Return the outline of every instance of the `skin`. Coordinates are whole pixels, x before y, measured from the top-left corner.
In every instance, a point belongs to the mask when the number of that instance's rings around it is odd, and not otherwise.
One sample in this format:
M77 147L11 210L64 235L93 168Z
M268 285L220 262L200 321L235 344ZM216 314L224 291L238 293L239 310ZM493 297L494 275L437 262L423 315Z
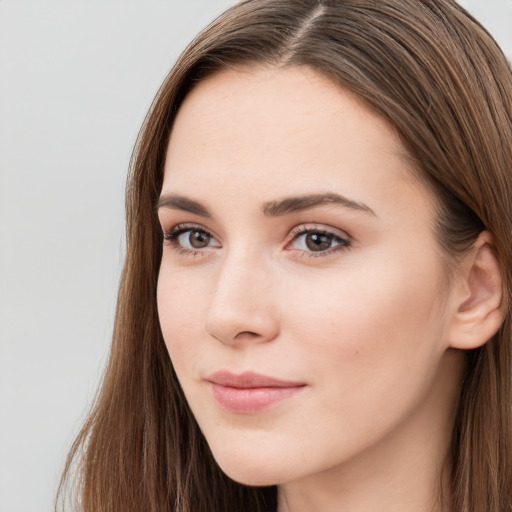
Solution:
M453 318L462 289L457 272L448 280L433 229L435 210L432 194L415 176L403 157L405 151L392 127L367 109L354 95L307 68L278 69L256 68L220 72L197 85L182 105L172 131L165 166L162 198L177 194L201 203L212 215L183 210L183 203L162 201L159 218L166 237L178 227L182 235L164 243L157 297L162 332L174 367L191 408L220 467L234 480L251 485L279 484L279 511L361 512L371 510L399 512L449 510L449 484L440 495L440 480L449 481L448 450L463 365L462 351L452 349ZM248 370L305 385L298 393L255 414L241 414L224 410L214 399L207 377L220 369L238 374ZM264 205L290 196L337 193L366 208L329 204L276 216L264 215ZM333 233L326 250L311 251L304 230ZM193 249L189 236L194 229L207 234L205 247Z

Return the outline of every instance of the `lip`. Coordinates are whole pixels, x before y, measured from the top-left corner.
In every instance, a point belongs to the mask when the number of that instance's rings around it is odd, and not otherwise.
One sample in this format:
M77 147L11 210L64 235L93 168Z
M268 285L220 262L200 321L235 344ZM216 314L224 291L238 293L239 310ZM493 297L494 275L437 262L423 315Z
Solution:
M244 414L260 412L276 403L291 397L302 390L306 384L299 382L287 381L249 371L239 374L224 370L213 373L205 379L210 385L213 397L222 408L230 412Z

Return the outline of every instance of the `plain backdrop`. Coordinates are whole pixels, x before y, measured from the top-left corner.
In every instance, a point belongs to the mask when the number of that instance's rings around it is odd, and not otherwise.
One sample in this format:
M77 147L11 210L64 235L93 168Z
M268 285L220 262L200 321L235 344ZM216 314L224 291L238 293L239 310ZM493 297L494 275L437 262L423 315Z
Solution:
M114 316L116 291L123 258L124 202L125 177L131 152L140 125L158 87L181 50L202 27L233 2L229 0L114 1L110 0L0 0L0 512L50 512L56 486L66 453L93 396L107 356ZM508 55L512 58L512 0L468 0L463 2L495 35Z

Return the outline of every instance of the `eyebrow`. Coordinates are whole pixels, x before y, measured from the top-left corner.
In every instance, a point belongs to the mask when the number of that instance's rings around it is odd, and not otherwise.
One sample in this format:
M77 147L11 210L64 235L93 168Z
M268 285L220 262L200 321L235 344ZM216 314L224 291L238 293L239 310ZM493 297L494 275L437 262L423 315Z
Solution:
M366 204L349 199L341 195L333 193L325 193L321 194L313 194L286 198L276 201L272 201L265 203L263 210L264 214L269 217L280 216L292 213L300 212L324 205L338 205L350 209L367 213L376 216L375 212Z
M156 205L156 209L164 208L184 211L204 217L212 217L212 215L205 206L204 206L199 202L181 195L173 194L167 194L159 197Z
M366 204L349 199L341 195L333 193L321 193L289 197L274 201L264 202L263 210L264 215L268 217L275 217L304 211L326 205L336 205L353 210L367 213L376 216L375 212ZM188 197L176 194L165 194L159 198L156 205L156 209L164 208L185 211L197 215L210 218L213 217L212 213L201 203Z

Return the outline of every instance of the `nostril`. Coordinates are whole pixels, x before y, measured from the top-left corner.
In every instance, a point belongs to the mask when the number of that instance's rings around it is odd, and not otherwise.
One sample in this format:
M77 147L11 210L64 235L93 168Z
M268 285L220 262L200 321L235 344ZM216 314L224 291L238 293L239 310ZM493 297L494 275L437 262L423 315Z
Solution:
M255 332L249 331L243 331L239 333L234 337L237 338L243 337L245 336L250 337L252 338L261 336L261 335Z

